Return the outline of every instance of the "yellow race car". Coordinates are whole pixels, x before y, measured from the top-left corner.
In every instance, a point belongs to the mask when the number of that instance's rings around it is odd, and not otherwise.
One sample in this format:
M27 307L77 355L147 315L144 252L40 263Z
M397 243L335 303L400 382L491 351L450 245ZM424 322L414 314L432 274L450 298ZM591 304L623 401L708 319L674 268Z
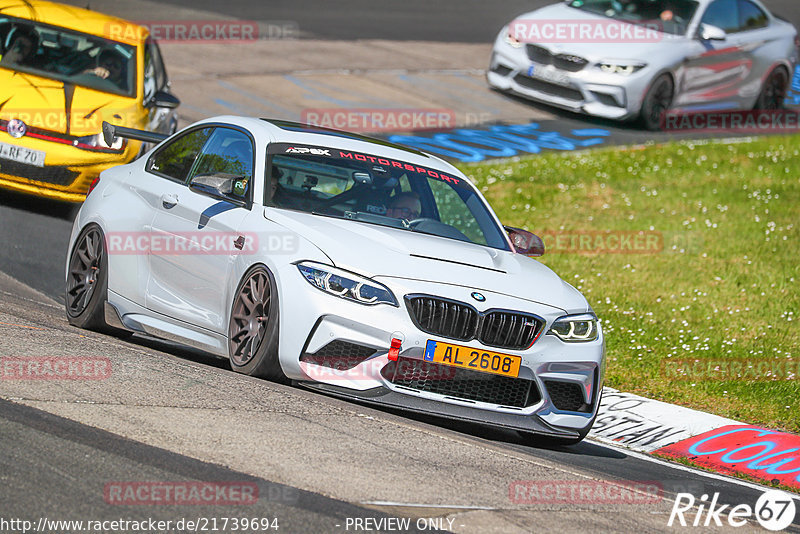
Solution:
M0 0L0 187L64 201L79 202L84 199L90 186L103 170L132 160L144 150L141 142L128 140L105 144L102 134L103 120L116 125L169 134L177 129L176 109L180 102L171 92L159 47L144 27L113 17L87 10L45 1Z

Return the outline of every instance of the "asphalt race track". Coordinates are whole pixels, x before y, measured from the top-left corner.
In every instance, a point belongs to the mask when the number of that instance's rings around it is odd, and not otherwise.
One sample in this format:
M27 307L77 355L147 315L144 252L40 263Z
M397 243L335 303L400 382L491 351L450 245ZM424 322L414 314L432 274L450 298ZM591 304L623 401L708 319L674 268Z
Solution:
M125 519L278 518L281 532L355 532L350 520L368 517L388 532L388 518L411 517L454 532L664 532L676 492L720 493L719 504L754 504L761 491L754 485L659 462L590 441L565 449L536 448L523 444L516 434L382 411L235 374L224 362L199 352L136 335L127 341L69 327L62 309L64 266L74 207L0 191L0 322L1 356L90 356L109 363L107 379L52 382L0 381L0 518L102 520ZM607 128L594 122L492 93L481 81L491 41L501 24L548 1L408 0L277 1L133 0L126 2L94 1L91 8L137 20L200 20L205 18L256 20L262 25L293 23L299 31L299 40L236 45L166 43L163 47L175 91L181 97L183 124L212 114L247 113L295 118L306 107L353 104L409 106L445 105L457 110L462 124L471 114L489 122L523 117L533 121L569 121L570 128ZM129 506L111 502L105 492L109 485L140 481L167 483L194 481L240 483L258 487L259 500L249 505ZM655 482L663 489L663 500L622 504L524 504L509 494L513 482L528 480ZM767 5L800 26L796 0L771 0ZM642 142L651 138L624 126L618 130L626 142ZM764 532L753 523L738 532Z

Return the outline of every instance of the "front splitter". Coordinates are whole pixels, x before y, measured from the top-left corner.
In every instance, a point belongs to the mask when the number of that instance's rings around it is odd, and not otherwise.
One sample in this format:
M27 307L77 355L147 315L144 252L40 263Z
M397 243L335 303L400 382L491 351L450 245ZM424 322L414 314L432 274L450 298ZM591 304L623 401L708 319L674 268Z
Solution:
M300 386L335 396L368 404L387 407L454 420L471 422L519 431L534 433L538 435L556 438L577 439L581 437L580 431L560 429L550 426L536 415L521 415L499 412L492 412L472 407L446 403L396 392L384 387L379 387L363 391L358 391L323 383L298 381L294 383Z

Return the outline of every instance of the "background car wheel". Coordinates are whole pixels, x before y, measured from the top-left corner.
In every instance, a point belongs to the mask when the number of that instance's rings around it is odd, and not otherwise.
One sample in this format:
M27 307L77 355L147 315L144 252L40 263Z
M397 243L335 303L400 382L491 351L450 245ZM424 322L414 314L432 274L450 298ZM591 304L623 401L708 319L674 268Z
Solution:
M270 271L262 266L257 266L249 271L243 278L236 291L231 312L228 331L230 364L233 370L241 373L281 382L288 382L281 368L278 355L278 322L279 315L277 291L274 277Z
M70 324L82 328L100 331L108 330L104 317L104 307L107 295L107 261L104 238L102 231L96 224L91 224L80 233L71 253L65 287L65 307L68 320Z
M787 71L782 67L778 67L771 72L764 84L755 105L754 109L759 110L778 110L784 107L785 100L789 83L789 76Z
M667 74L663 74L657 78L651 85L643 101L640 116L641 122L645 128L652 131L661 130L662 116L670 109L674 95L674 84L671 77Z

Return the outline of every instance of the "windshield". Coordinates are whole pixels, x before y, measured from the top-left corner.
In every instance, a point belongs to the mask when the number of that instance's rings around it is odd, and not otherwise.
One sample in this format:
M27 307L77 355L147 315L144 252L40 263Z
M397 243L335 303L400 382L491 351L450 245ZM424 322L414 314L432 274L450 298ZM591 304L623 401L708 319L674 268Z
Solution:
M101 91L127 96L135 96L136 58L136 49L132 46L65 29L16 18L0 17L0 67L37 75Z
M506 250L508 246L502 230L495 222L488 208L472 187L462 178L446 174L436 170L382 157L330 148L282 144L273 144L269 148L267 205L391 227L403 230L424 233Z
M675 35L684 35L693 16L698 6L698 2L691 0L572 0L568 5L574 8L605 16L610 18L635 24L652 26L665 33Z

